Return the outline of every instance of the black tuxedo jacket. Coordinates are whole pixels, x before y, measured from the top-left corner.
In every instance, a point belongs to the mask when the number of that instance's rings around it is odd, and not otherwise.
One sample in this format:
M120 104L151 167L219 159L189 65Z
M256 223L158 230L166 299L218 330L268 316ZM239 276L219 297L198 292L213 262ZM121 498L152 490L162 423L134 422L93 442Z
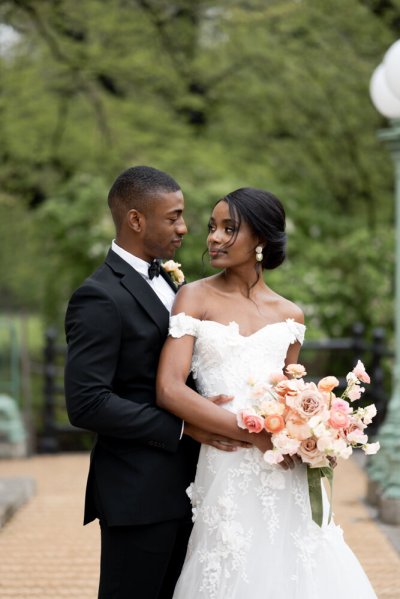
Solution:
M73 295L69 303L66 316L66 333L68 348L65 376L65 389L68 414L73 425L96 432L97 438L92 452L86 494L84 523L89 522L98 516L110 526L144 524L186 517L190 514L190 505L185 490L193 478L198 455L198 445L185 436L180 440L182 421L155 405L155 381L160 352L168 332L169 312L142 276L110 249L104 263L82 285ZM163 273L164 278L175 288L168 275Z

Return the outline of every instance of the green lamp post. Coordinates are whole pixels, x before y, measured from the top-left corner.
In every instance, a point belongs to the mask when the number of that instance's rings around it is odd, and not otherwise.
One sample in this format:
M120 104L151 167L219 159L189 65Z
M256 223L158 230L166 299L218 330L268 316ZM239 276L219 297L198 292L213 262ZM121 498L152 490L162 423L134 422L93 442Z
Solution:
M373 73L370 85L370 95L375 106L382 115L388 118L390 124L388 128L380 131L378 135L388 148L394 163L395 177L395 237L396 241L395 268L394 334L395 341L392 392L385 421L379 433L379 439L381 446L380 452L372 458L368 469L369 475L376 486L378 501L379 516L382 521L393 524L400 524L400 39L388 49L383 61Z

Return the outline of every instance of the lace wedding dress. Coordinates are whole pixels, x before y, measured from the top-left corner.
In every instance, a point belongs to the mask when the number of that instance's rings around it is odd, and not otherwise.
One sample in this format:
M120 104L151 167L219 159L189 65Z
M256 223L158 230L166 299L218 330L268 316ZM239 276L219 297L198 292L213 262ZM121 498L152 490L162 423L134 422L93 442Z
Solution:
M311 519L306 472L304 464L285 472L281 467L267 465L261 452L255 448L224 452L205 445L201 448L195 481L188 490L192 502L194 525L183 569L175 590L174 599L372 599L376 596L358 561L343 539L342 530L332 522L319 527ZM213 321L201 321L181 313L170 318L170 336L179 337L187 334L195 337L192 370L199 391L204 397L222 393L234 396L234 400L223 407L235 412L251 404L248 382L250 377L258 383L266 382L269 372L282 369L289 345L297 340L303 342L305 327L291 319L265 326L250 336L242 336L235 321L226 326ZM324 496L325 514L329 511L328 501Z

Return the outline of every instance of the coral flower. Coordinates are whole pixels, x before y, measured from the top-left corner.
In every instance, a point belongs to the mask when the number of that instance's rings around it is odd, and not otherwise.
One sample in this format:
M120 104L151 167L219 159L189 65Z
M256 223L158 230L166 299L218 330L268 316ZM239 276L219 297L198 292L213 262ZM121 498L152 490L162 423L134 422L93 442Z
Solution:
M264 426L267 431L271 433L277 433L281 431L285 426L285 422L282 416L278 414L273 414L265 416Z

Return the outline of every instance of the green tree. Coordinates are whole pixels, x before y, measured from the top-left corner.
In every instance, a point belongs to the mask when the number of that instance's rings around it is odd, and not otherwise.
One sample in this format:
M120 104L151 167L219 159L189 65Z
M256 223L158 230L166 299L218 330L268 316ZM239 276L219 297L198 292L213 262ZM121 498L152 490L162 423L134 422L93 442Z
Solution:
M10 296L33 306L45 289L47 315L61 314L71 289L97 262L90 252L100 240L95 224L104 220L106 189L118 173L131 164L151 164L172 173L183 187L187 201L187 219L191 232L179 256L190 279L203 275L201 259L210 207L228 191L246 185L270 189L282 199L288 213L289 259L285 268L267 276L276 289L302 304L315 332L338 335L347 332L357 317L370 327L379 324L389 327L392 320L390 289L393 264L393 177L389 157L376 138L376 130L384 124L368 98L369 77L398 32L400 0L222 0L218 2L179 0L109 0L106 11L101 0L4 0L0 8L0 21L19 32L19 41L7 51L0 52L0 181L8 202L31 216L32 244L46 247L46 258L39 255L32 299L23 293L24 269L16 268L22 283L7 287ZM16 263L20 259L10 246L7 252ZM101 234L102 243L108 244L109 229Z

